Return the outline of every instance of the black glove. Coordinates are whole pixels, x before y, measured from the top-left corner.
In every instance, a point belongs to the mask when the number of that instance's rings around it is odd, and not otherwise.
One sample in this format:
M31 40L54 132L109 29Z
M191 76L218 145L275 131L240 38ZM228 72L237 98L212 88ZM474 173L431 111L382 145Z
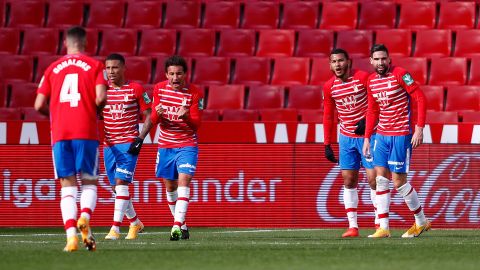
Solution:
M141 148L143 144L143 139L136 137L134 141L135 142L132 142L127 152L133 155L138 155L140 152Z
M335 155L331 147L331 145L325 145L325 157L330 161L334 163L338 163L338 161L335 157Z
M364 117L363 119L362 119L356 123L356 127L357 126L354 132L357 135L363 135L365 134L366 120Z

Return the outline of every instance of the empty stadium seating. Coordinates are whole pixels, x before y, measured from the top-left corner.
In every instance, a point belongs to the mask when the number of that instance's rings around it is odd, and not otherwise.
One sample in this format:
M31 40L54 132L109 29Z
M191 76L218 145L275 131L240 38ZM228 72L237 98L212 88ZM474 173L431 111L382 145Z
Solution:
M93 1L90 5L90 11L88 20L86 26L90 28L118 28L123 26L123 20L125 12L125 5L120 4L116 1Z
M446 123L453 124L458 122L458 114L457 112L449 111L427 111L426 118L426 123L429 124L437 124Z
M11 95L9 105L9 107L13 108L26 107L33 107L35 100L36 95L36 91L38 86L36 83L28 83L18 82L11 84Z
M372 46L372 31L368 30L354 30L350 31L342 31L337 33L337 40L336 47L344 49L349 53L350 57L370 57L369 51Z
M462 113L462 122L467 123L476 123L476 124L480 123L480 112L478 111L466 111Z
M202 121L218 121L219 119L219 111L217 110L204 109L202 115Z
M444 88L441 86L424 85L420 87L422 88L421 89L424 93L426 97L427 105L427 110L439 111L443 111L444 109L444 98L445 100ZM416 102L412 102L412 104L416 105Z
M44 26L45 21L45 17L46 7L44 1L9 1L10 9L10 16L9 21L7 27L20 27L22 28L27 27L40 27Z
M447 89L447 95L446 100L445 111L458 111L465 110L480 111L480 89L476 86L449 86Z
M211 29L185 29L181 31L178 50L178 54L184 56L192 57L205 56L213 56L215 51L215 31Z
M144 84L150 82L150 76L152 68L152 62L150 57L136 56L131 56L125 58L126 64L126 70L125 75L127 79L138 82Z
M201 3L198 1L176 1L173 0L166 2L166 8L164 22L164 28L194 28L199 27L200 23L200 19Z
M233 76L232 82L235 84L255 85L264 84L268 84L270 78L271 62L269 58L259 57L240 57L235 60L235 70Z
M20 108L0 108L0 121L15 120L21 120L22 118L22 112Z
M389 51L389 55L392 57L406 57L410 56L412 48L412 34L410 29L387 29L383 30L376 30L376 39L375 43L385 44Z
M440 4L440 9L438 23L438 28L443 29L470 29L474 27L475 21L475 2L444 2Z
M436 3L432 1L432 2L423 1L419 2L414 1L410 2L405 2L401 3L399 19L398 28L419 29L431 29L435 27L436 9Z
M24 107L20 109L23 114L23 120L28 121L37 121L48 120L49 118L49 117L38 112L32 107Z
M20 30L17 28L0 28L0 54L14 54L18 53L20 46Z
M144 29L141 34L141 40L140 45L138 51L138 55L143 56L164 56L171 55L175 54L176 46L176 30L172 29Z
M144 29L151 28L158 28L161 26L162 18L162 7L161 3L156 2L152 1L129 1L128 6L125 22L125 27L130 28Z
M358 17L358 6L357 2L353 1L354 2L324 2L322 10L322 19L319 26L321 29L342 30L351 30L356 28Z
M104 29L102 32L102 45L99 51L99 55L106 56L111 53L117 53L121 54L125 56L131 56L136 54L138 34L136 29L122 28L116 28L114 29Z
M319 9L318 2L314 1L308 2L293 1L291 2L284 2L284 9L283 18L280 27L287 29L312 29L316 28L318 21L318 13Z
M46 26L49 27L64 28L69 27L75 25L83 25L84 11L83 2L79 1L51 1L49 4L48 14L48 18Z
M428 30L421 30L417 31L416 38L416 47L413 56L418 57L446 57L450 56L451 50L451 45L452 35L451 30L441 29L432 29Z
M19 81L31 82L33 78L33 57L24 55L2 55L2 61L0 61L0 84L3 80L3 82Z
M323 121L323 110L303 109L298 110L298 112L300 119L300 121L305 122L309 122L322 123Z
M351 59L352 61L352 66L355 70L356 69L362 70L366 72L371 73L375 71L373 66L370 62L370 58L369 57L367 58L355 58Z
M0 108L3 107L7 107L8 95L7 88L6 90L6 85L2 83L0 83Z
M264 110L259 110L261 121L268 121L283 122L287 122L298 121L298 115L297 110L293 109L262 109Z
M285 88L282 86L266 85L261 86L251 86L249 92L247 104L246 109L278 109L284 107L285 97Z
M209 87L208 96L207 109L223 110L226 109L243 109L244 107L245 90L243 85L213 85Z
M242 28L257 29L272 29L277 28L279 21L279 3L275 2L265 1L246 1L244 5L244 13L243 22L241 26Z
M330 62L328 57L323 57L325 58L313 58L312 62L311 73L309 84L316 85L322 85L329 79L333 76L332 72L330 70Z
M240 15L240 2L233 1L229 2L225 1L211 2L205 2L205 10L203 23L203 27L207 28L222 29L233 29L239 27Z
M195 62L193 79L192 82L198 84L208 84L206 85L215 84L226 84L229 82L230 74L230 62L229 58L219 57L203 57L201 58L196 58Z
M304 109L314 110L318 110L322 108L322 89L320 86L310 85L297 85L289 87L289 95L287 108Z
M395 27L396 13L396 6L394 2L384 1L385 2L375 1L365 2L361 3L361 8L358 27L360 29L390 29Z
M324 57L328 56L333 48L334 35L334 31L329 30L313 29L308 29L304 30L298 30L298 42L296 47L295 56L304 57Z
M405 69L412 75L413 79L419 83L420 84L426 84L427 82L427 59L423 57L400 57L396 58L392 58L392 64L401 67Z
M480 85L480 55L479 57L475 57L471 58L470 71L470 75L468 80L468 84L471 85Z
M257 110L240 109L227 109L223 110L223 121L258 121L259 119L259 114Z
M50 55L58 53L59 45L59 31L54 28L28 28L24 30L22 54L29 55Z
M309 76L310 58L294 57L290 57L288 58L278 58L274 60L274 68L271 83L281 85L300 85L308 83Z
M217 55L219 56L230 57L249 56L253 56L255 49L255 31L250 29L227 29L222 31L221 30Z
M455 47L454 56L459 57L476 57L480 56L480 50L478 44L480 44L480 29L471 29L467 30L456 30L456 40Z
M458 57L447 57L443 58L433 58L431 61L431 66L429 84L436 85L445 85L443 86L452 85L464 85L467 81L467 62L466 58Z
M259 34L258 49L256 55L266 57L276 57L291 56L293 55L295 39L295 32L292 30L279 29L277 30L261 30Z

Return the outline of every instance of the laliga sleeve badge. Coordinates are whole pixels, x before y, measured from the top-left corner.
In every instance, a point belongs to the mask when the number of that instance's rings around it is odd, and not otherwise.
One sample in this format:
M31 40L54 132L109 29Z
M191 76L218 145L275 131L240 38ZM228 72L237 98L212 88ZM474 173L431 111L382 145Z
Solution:
M204 100L202 97L200 100L199 98L198 108L201 110L205 109L204 108Z
M143 98L146 104L150 104L151 102L151 100L146 92L143 93Z
M402 78L406 85L409 86L412 84L413 84L414 80L413 79L409 73L406 73Z

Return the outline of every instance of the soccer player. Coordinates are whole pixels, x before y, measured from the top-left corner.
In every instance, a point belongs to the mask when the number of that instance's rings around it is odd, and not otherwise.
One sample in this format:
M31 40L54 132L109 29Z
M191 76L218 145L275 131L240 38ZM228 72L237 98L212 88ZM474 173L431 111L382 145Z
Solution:
M370 142L374 124L379 118L376 134L373 153L377 187L377 209L380 226L370 237L377 238L390 237L389 224L389 208L390 202L389 178L390 172L395 189L402 195L408 207L415 217L415 223L401 237L406 238L416 237L431 228L431 223L425 216L416 191L407 181L412 149L421 145L423 138L423 128L425 124L426 108L426 102L424 94L417 83L405 69L392 65L387 48L382 44L376 44L371 48L370 61L376 71L369 76L367 88L368 94L368 105L365 137L363 149L363 153L367 156L371 155ZM418 119L415 128L411 120L411 104L412 100L418 104Z
M344 189L343 198L349 224L349 228L341 237L359 237L357 218L358 194L357 189L360 165L365 166L368 182L371 188L370 193L373 204L375 205L375 173L371 159L367 159L362 155L363 139L367 106L367 94L366 85L368 73L363 71L350 69L352 63L347 52L343 49L337 48L330 53L330 68L334 75L324 85L323 91L324 95L324 114L323 119L324 131L325 156L330 162L338 163L330 144L333 127L334 110L337 109L340 126L339 145L339 151L340 167L342 171L342 176L344 180Z
M166 187L167 199L174 221L169 240L189 239L189 233L185 220L190 194L190 182L196 170L198 154L197 131L200 125L203 106L203 94L193 85L187 84L186 79L187 65L185 60L178 56L171 56L164 63L167 80L154 85L151 120L154 125L159 124L160 135L158 140L159 146L156 163L156 176L163 179ZM144 137L149 130L142 130L140 137Z
M61 212L67 236L67 243L63 251L71 252L78 250L77 227L81 233L83 241L87 249L92 251L96 249L96 244L91 232L89 222L96 205L97 197L98 164L99 148L97 121L97 109L104 105L106 98L107 79L103 64L98 61L83 54L86 42L86 31L80 27L73 27L67 30L64 44L67 49L67 55L52 63L46 70L38 88L34 107L38 111L45 114L50 114L51 124L51 132L55 177L60 179L61 187ZM78 172L80 176L82 188L80 201L81 215L77 223L77 185L76 176Z
M117 240L120 236L120 226L125 214L130 222L129 231L125 239L136 239L139 232L144 231L144 225L138 218L134 209L132 201L130 197L129 186L133 179L138 157L138 152L131 153L128 151L131 145L134 148L140 148L144 138L138 139L139 132L138 130L140 114L143 113L146 119L145 128L149 130L151 126L150 117L150 99L140 84L125 80L125 59L122 55L113 53L106 57L105 65L109 81L109 86L107 90L107 103L103 110L105 138L104 157L104 163L108 178L115 193L115 203L113 220L113 224L110 231L104 239L113 240Z

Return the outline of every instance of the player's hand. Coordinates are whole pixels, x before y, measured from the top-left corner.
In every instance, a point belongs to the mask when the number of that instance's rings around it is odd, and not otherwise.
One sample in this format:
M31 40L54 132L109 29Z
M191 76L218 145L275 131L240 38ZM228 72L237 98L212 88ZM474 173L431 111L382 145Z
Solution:
M161 117L165 109L162 107L162 104L158 104L155 108L155 110L158 116Z
M357 135L364 135L365 133L366 119L364 118L362 119L356 123L356 128L354 132Z
M371 159L372 156L370 150L370 140L369 138L365 138L364 140L363 149L362 147L362 152L365 158L367 159Z
M188 118L189 114L189 109L187 107L183 106L181 106L178 112L178 116L180 119L184 119Z
M140 152L141 148L143 144L143 139L139 138L141 137L136 137L134 141L135 142L132 142L127 152L133 155L138 155Z
M415 148L419 146L423 143L423 127L416 126L415 131L413 135L411 140L412 148Z
M332 148L331 149L331 145L325 145L325 156L327 159L328 160L334 163L338 163L338 161L335 157L335 155Z

